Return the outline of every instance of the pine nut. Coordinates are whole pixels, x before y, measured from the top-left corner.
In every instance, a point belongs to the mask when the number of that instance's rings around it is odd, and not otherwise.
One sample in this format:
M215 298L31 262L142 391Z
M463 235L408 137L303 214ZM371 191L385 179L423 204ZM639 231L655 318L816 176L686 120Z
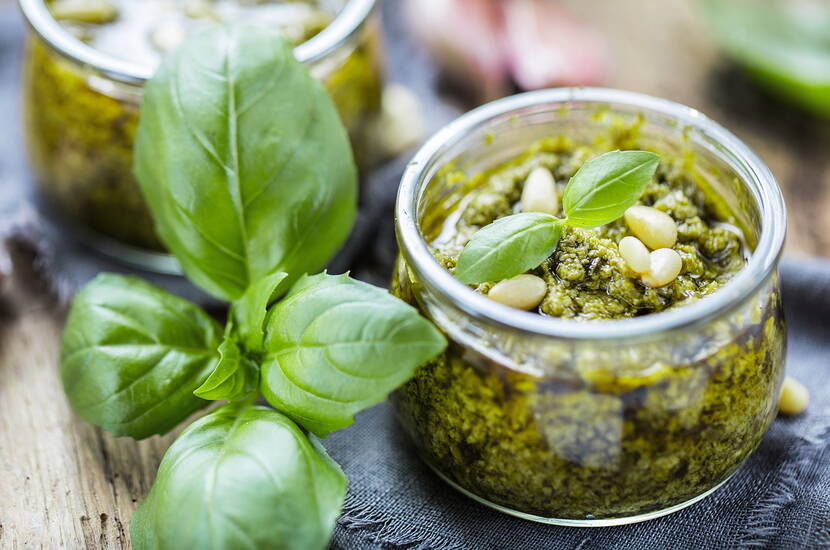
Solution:
M633 206L626 211L624 215L627 224L632 233L653 250L673 247L677 240L677 227L675 221L667 214L652 207L640 206Z
M112 2L108 0L61 0L52 3L50 7L53 17L58 20L67 20L76 21L81 23L100 24L112 22L118 18L119 11L116 5Z
M794 378L787 376L783 383L779 401L779 411L784 414L789 415L798 415L805 411L809 403L809 393L806 387Z
M497 302L515 308L523 310L529 310L538 306L541 302L547 292L547 287L543 279L534 275L526 274L522 274L510 279L502 280L491 288L487 296Z
M631 270L637 273L647 273L650 269L651 261L649 252L647 248L638 238L631 236L626 236L619 242L618 247L621 256Z
M558 197L556 193L555 181L550 171L545 168L537 167L531 171L525 182L521 197L520 204L522 212L539 212L553 215L557 214L559 207Z
M682 269L682 260L679 254L671 248L663 248L652 251L650 255L650 270L642 276L642 281L647 287L656 288L670 284L679 275Z

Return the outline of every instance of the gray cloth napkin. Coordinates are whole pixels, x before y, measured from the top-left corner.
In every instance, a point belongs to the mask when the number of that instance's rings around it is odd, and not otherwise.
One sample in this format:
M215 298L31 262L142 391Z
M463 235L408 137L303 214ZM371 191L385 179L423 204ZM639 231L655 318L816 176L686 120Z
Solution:
M416 457L416 452L397 423L389 405L384 403L359 415L355 425L329 436L323 443L335 460L342 465L350 481L349 495L332 544L335 549L477 550L642 549L691 548L703 549L788 548L830 548L830 262L812 259L790 259L783 264L784 301L789 329L788 372L805 383L811 391L811 404L803 417L776 419L759 448L727 484L704 500L678 513L648 522L622 527L585 529L546 526L503 515L470 500L444 483Z

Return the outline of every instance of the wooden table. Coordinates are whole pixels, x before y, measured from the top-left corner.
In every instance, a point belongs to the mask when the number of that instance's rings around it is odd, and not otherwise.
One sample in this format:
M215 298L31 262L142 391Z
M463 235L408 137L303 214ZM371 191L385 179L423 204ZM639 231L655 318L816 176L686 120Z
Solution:
M174 436L156 437L140 442L115 437L79 420L70 409L62 391L58 370L59 340L64 316L51 296L37 283L26 258L18 258L15 281L0 304L0 548L129 548L128 524L135 505L146 495L162 455ZM769 98L719 58L689 0L635 0L601 1L569 0L575 10L591 18L607 34L615 60L610 85L669 98L697 108L729 127L756 149L773 170L784 189L790 210L789 252L830 256L830 199L830 173L825 153L830 143L830 126Z

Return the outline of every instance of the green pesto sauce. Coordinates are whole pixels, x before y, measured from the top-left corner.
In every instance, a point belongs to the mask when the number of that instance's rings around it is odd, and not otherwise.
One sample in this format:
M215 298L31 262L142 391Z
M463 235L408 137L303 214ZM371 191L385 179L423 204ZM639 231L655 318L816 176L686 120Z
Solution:
M623 518L663 510L699 496L727 479L758 445L776 413L778 393L783 376L785 333L777 277L773 277L744 305L702 325L650 342L607 348L556 340L526 340L519 334L493 327L491 334L473 330L482 349L495 349L511 362L535 367L531 370L515 369L495 356L454 340L443 354L420 368L413 379L391 396L399 419L426 461L448 479L481 498L516 511L547 518L574 519ZM664 158L655 182L645 192L641 203L665 210L678 222L679 240L676 248L683 258L683 274L667 288L652 290L641 286L621 261L615 245L627 232L622 221L596 231L568 230L551 259L533 272L547 280L549 292L538 313L584 322L594 319L615 319L654 313L699 300L727 283L745 264L746 248L723 203L696 187L688 165ZM558 138L542 141L521 157L471 179L450 169L438 174L455 192L424 216L423 229L438 259L451 271L459 252L476 229L514 211L524 179L532 167L542 165L553 170L560 192L570 176L589 158L607 150L575 146L567 140ZM391 291L427 314L404 260L399 258ZM475 289L486 293L488 284Z
M23 100L27 147L41 195L56 212L84 229L134 247L160 251L164 248L155 233L151 217L132 174L132 153L141 88L111 81L68 60L52 50L33 34L28 41L24 62ZM372 120L381 108L382 79L379 50L379 30L375 21L369 21L354 50L347 51L334 62L313 68L313 73L329 91L349 133L358 166L367 166L373 156L366 146ZM82 39L96 45L96 28L100 47L104 48L104 40L123 54L131 48L118 46L117 28L127 33L125 44L143 40L144 55L161 55L147 50L150 46L144 33L130 31L134 14L144 9L144 0L118 0L120 19L98 23L62 22ZM270 4L281 5L288 2L249 2L224 0L206 1L201 4L215 4L222 13L248 17L268 10ZM319 27L309 26L296 37L295 42L316 33ZM153 0L152 5L179 6L182 2L170 0ZM135 19L136 28L143 29L145 19ZM174 11L173 20L182 15Z
M547 261L531 272L547 281L548 293L537 311L541 314L556 317L582 320L627 318L657 312L691 303L715 291L728 281L745 265L746 259L740 231L725 221L717 219L708 197L696 186L693 180L669 158L662 162L655 179L646 189L638 203L664 211L674 219L678 228L678 241L674 248L683 259L683 268L676 280L664 287L652 289L642 284L638 275L629 269L619 253L616 244L630 232L622 219L593 230L566 227L556 252ZM518 212L518 203L526 177L536 167L548 168L555 177L560 202L565 185L584 162L606 151L587 146L576 146L566 140L550 139L535 144L528 153L473 179L475 188L462 190L466 195L457 201L457 209L446 213L441 232L431 243L436 257L451 272L463 247L476 231L499 218ZM477 286L476 290L486 294L493 282Z

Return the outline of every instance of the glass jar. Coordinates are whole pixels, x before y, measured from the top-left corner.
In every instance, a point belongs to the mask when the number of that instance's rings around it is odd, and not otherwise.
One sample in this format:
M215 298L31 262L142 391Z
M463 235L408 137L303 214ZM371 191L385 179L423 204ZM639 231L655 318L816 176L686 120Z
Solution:
M23 87L25 133L32 167L38 184L39 194L51 211L76 228L82 236L100 250L133 264L163 272L178 272L175 259L166 254L155 233L151 217L132 174L132 151L143 85L156 68L134 64L106 55L78 40L52 17L43 0L20 0L20 6L31 28L25 53ZM358 163L369 154L363 148L371 119L381 108L382 77L380 53L380 28L374 0L344 0L342 9L324 30L295 49L296 55L329 90L350 134Z
M506 513L537 521L574 526L606 526L641 521L676 511L708 495L727 480L758 445L774 417L783 374L786 336L777 271L787 223L783 198L770 171L749 148L729 132L696 111L668 101L622 91L595 89L556 89L505 98L472 111L444 128L421 149L405 171L398 196L396 228L401 251L393 279L393 293L416 306L446 334L451 343L444 354L419 369L414 378L391 396L396 413L426 462L445 480L474 499ZM743 231L750 256L744 269L718 291L694 303L668 311L624 320L579 322L546 317L502 306L459 282L434 259L424 235L433 235L436 213L445 212L459 182L458 169L472 176L517 156L542 137L565 135L579 143L591 143L620 120L637 123L639 144L662 155L686 159L700 188L732 209L722 215Z

